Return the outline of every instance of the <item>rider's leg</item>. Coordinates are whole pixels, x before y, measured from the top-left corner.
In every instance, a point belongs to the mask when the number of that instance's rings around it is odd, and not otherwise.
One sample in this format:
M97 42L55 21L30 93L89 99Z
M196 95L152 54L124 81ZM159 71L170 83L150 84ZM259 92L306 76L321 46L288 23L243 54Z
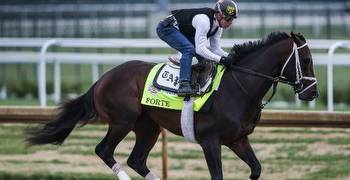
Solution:
M171 25L166 25L161 22L158 26L157 29L157 33L160 39L161 39L171 46L173 48L179 51L182 55L180 61L180 80L179 95L188 95L195 94L197 91L190 86L191 76L191 71L192 59L195 54L195 50L194 46L178 29Z

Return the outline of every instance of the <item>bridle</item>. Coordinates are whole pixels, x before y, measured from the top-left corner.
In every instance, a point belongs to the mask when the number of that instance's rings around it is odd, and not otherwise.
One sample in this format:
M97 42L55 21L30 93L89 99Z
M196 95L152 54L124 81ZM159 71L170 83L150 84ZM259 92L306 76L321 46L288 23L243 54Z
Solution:
M249 74L255 76L261 77L269 80L273 82L273 91L271 95L266 102L262 104L261 102L257 103L260 107L260 109L263 109L271 100L275 94L276 92L278 82L284 83L293 86L294 92L298 94L302 94L303 93L308 89L317 84L317 79L314 77L303 76L303 75L300 63L299 54L299 49L301 49L307 46L307 43L304 44L298 47L294 41L293 43L293 48L291 54L290 54L282 67L281 71L279 76L275 77L274 77L245 68L240 67L236 66L231 66L230 69L235 70ZM293 81L289 81L284 75L285 69L289 63L292 58L293 55L295 55L295 65L296 63L295 70L296 78L294 82ZM248 96L249 96L248 92L247 91L242 84L234 74L233 71L231 74L238 84L244 93ZM312 83L305 88L304 87L303 89L304 85L301 80L306 80L313 81L313 83Z
M303 75L300 63L299 55L299 51L298 50L303 48L308 45L306 43L298 47L297 46L294 42L293 44L293 50L292 52L284 64L281 70L279 78L284 81L287 81L287 84L291 84L293 87L295 92L299 94L301 94L313 86L317 84L317 80L316 77L312 77L304 76ZM296 81L292 85L283 74L286 67L290 60L294 53L295 55L295 67ZM305 88L303 88L304 85L301 80L305 80L312 81L314 82L312 83Z

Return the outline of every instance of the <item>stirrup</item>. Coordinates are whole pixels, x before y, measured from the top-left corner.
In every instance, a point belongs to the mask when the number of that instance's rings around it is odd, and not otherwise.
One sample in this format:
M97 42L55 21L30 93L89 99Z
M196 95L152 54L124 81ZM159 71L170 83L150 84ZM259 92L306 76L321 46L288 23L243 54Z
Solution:
M185 97L189 96L193 97L191 96L197 96L199 92L194 90L193 92L185 92L187 93L181 92L177 92L177 95L181 97Z
M189 85L190 91L184 92L179 92L179 91L178 89L177 95L182 97L186 96L184 97L189 96L196 96L200 94L200 91L199 86L192 86L190 83Z

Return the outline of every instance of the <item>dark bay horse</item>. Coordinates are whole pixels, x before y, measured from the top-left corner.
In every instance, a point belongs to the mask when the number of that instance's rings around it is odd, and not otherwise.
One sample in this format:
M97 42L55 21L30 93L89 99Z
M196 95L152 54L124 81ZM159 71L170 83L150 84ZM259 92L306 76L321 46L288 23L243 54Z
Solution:
M290 84L298 94L300 99L309 101L315 99L318 95L314 73L311 53L304 37L300 34L276 32L261 40L233 46L231 54L235 54L237 60L235 64L226 68L219 88L213 95L210 107L206 112L195 112L195 133L196 139L203 150L212 180L223 179L221 156L221 145L227 146L240 158L249 165L251 170L250 179L259 179L261 171L261 166L251 146L247 136L252 133L260 118L262 99L272 85L280 81ZM136 143L126 163L139 174L147 179L159 179L146 167L146 160L160 133L161 126L177 135L182 136L180 121L181 111L161 109L153 107L144 106L140 104L146 78L150 70L155 64L138 61L130 61L116 67L105 74L84 94L77 98L66 102L60 106L61 110L56 118L33 131L28 134L27 141L30 145L54 144L61 145L78 123L85 124L94 120L98 120L108 123L109 127L106 137L96 146L95 153L118 175L119 179L130 179L113 157L114 150L119 143L130 131L134 131L136 135Z

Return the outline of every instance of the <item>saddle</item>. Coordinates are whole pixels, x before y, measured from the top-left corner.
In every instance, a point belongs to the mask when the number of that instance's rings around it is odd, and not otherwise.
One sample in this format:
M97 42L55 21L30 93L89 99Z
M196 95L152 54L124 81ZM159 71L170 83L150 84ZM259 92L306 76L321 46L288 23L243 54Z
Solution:
M176 93L179 86L179 78L180 64L178 58L174 56L169 57L170 62L164 64L162 68L158 72L154 79L153 84L156 88L172 92L172 93ZM217 63L212 61L207 60L203 60L198 63L192 66L192 71L191 82L194 87L199 87L199 91L196 95L200 96L210 91L212 87L212 82L215 77L216 73L216 67Z

